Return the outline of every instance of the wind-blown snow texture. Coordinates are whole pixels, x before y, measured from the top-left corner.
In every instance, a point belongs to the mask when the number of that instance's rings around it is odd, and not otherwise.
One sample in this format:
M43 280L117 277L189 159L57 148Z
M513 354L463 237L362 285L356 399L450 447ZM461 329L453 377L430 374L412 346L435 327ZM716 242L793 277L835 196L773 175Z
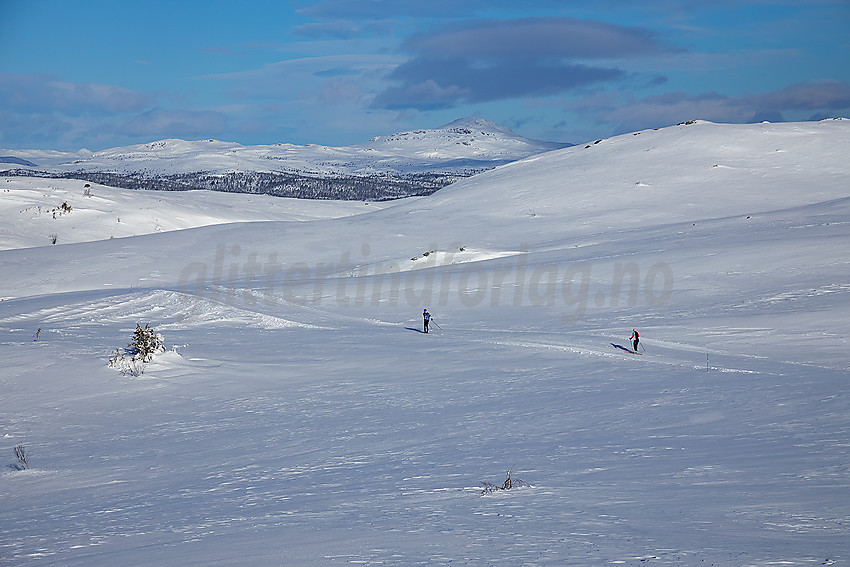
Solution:
M346 147L281 144L266 146L247 146L214 140L190 141L172 139L92 153L84 150L79 154L62 154L43 152L17 152L19 156L6 158L11 163L28 165L32 168L7 168L7 175L37 175L54 178L76 178L123 188L173 191L208 190L316 199L379 200L430 194L456 180L529 156L570 145L526 139L492 122L475 118L459 119L439 129L414 131L376 137L364 144Z
M845 565L850 563L850 411L846 330L850 301L850 120L726 126L702 122L626 135L539 155L466 179L434 194L377 206L356 202L264 201L245 195L141 193L94 186L86 197L82 180L0 179L4 248L0 253L0 449L10 465L18 443L30 451L30 469L0 473L0 562L10 565L347 565ZM126 345L137 322L163 333L168 349L135 378L106 367L110 352ZM501 484L507 471L533 485L481 496L481 481ZM627 353L632 328L641 331L644 356ZM434 314L433 333L421 334L423 306ZM65 203L72 209L54 218L37 210ZM112 234L111 214L133 229Z

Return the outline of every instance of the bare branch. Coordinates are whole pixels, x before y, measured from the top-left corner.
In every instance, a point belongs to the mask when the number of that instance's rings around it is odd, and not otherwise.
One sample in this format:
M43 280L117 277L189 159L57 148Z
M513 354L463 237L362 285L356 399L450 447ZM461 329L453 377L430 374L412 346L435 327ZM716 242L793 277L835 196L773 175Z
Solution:
M17 470L24 470L28 469L29 465L28 461L29 457L26 448L23 444L19 444L13 448L15 458L19 461L11 466Z

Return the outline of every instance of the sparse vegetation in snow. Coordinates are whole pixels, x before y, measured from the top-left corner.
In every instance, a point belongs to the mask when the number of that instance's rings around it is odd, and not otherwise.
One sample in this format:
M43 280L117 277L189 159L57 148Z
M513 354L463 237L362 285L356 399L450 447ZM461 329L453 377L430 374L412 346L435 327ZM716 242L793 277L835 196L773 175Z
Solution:
M124 350L116 349L109 361L109 367L117 369L123 374L134 376L141 376L144 372L145 364L151 362L154 356L165 351L164 340L161 334L147 324L143 328L138 322L132 340Z
M480 481L483 488L481 494L484 495L493 493L504 490L509 490L513 488L530 487L532 486L530 484L520 479L512 478L512 471L508 470L506 473L506 480L500 485L484 481Z
M19 471L26 470L29 468L29 454L24 444L18 444L12 449L16 460L17 461L9 466L12 468Z

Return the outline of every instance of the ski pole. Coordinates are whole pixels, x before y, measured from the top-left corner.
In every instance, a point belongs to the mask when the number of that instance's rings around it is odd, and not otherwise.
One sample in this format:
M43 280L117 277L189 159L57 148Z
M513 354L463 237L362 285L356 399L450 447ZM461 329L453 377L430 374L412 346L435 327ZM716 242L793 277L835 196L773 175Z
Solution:
M438 329L442 330L442 328L432 319L430 322L437 326Z

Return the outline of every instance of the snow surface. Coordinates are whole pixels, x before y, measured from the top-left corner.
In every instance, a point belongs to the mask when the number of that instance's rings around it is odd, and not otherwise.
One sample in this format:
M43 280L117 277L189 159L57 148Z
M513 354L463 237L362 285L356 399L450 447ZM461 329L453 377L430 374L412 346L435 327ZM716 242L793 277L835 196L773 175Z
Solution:
M0 251L0 447L11 465L13 447L23 443L31 453L29 470L0 472L0 563L19 565L584 565L850 565L850 360L846 330L850 301L850 120L727 126L702 122L630 134L535 156L456 183L432 195L381 205L262 199L255 196L121 191L100 186L84 197L81 181L0 180L4 250ZM128 342L137 322L161 331L169 348L135 378L106 367L109 354ZM481 480L501 485L507 471L532 485L481 496ZM32 218L31 206L56 207L67 198L72 211L55 219ZM627 352L632 328L641 330L645 353ZM434 314L433 333L420 333L423 306ZM119 214L129 231L113 235L105 224ZM47 242L48 227L64 227L56 246ZM150 216L167 222L157 231Z
M57 244L77 243L237 222L272 221L304 221L354 215L386 207L388 203L324 201L310 201L261 195L241 195L209 191L165 192L122 189L76 180L29 177L0 177L0 250L49 245L54 234ZM65 203L71 211L62 210Z

